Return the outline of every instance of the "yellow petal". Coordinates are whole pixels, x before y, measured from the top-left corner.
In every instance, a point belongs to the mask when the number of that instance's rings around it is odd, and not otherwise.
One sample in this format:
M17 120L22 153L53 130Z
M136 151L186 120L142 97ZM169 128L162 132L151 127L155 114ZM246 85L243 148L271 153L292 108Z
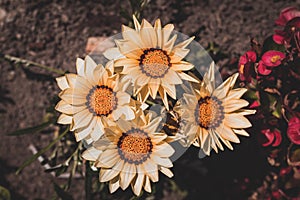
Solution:
M169 157L173 155L175 151L169 144L164 142L164 143L161 144L156 146L155 149L156 150L152 153L160 157Z
M151 158L154 162L155 163L161 166L169 168L174 166L173 165L169 158L162 158L156 155L152 155Z
M69 104L62 100L56 105L55 109L60 112L70 115L72 115L81 111L87 107L85 106L73 106Z
M224 111L227 113L233 112L242 108L248 105L249 104L248 101L247 101L243 99L231 99L233 100L225 101L223 103Z
M110 194L111 193L115 192L120 186L119 179L119 178L117 175L114 179L110 180L109 185Z
M190 63L182 61L179 63L173 63L171 69L175 71L186 71L191 69L194 68L194 65Z
M128 58L133 59L140 59L140 57L143 53L143 51L133 43L129 41L124 41L126 42L119 40L115 40L116 43L121 53Z
M162 31L163 33L163 46L168 41L171 34L174 28L174 25L172 24L169 24L165 25Z
M116 164L119 159L120 161L119 153L118 155L118 150L116 149L108 149L104 151L100 156L98 160L99 160L99 164L98 162L97 167L111 168Z
M141 192L142 186L143 188L144 176L146 175L142 174L137 174L137 177L134 183L133 185L132 183L132 189L135 195L139 196Z
M145 180L144 183L145 181L144 186L145 191L148 191L146 192L151 193L151 185L150 180L148 176L145 176Z
M249 134L243 129L233 129L233 131L237 134L244 136L249 136Z
M133 19L135 28L138 32L140 30L141 26L136 17L134 16L136 15L133 15Z
M135 30L127 26L123 25L122 26L122 35L124 39L125 40L135 43L136 46L140 48L144 48L145 46L142 40L141 41L141 37L139 33Z
M178 75L181 79L193 82L198 83L200 82L196 79L190 76L183 72L177 72Z
M173 48L175 42L177 38L177 35L174 35L170 40L165 43L164 42L163 50L165 50L166 51L169 56Z
M155 22L154 29L156 33L157 37L157 47L161 49L163 44L163 39L162 30L160 18L159 20L158 18Z

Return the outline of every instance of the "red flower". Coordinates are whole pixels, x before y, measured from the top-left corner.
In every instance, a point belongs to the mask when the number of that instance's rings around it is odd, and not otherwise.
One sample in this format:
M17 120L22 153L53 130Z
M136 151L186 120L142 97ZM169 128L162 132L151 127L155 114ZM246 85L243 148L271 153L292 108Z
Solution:
M255 52L253 51L247 51L245 54L240 57L239 64L239 75L241 81L244 81L251 82L251 71L253 71L253 66L256 61L257 57Z
M295 144L300 145L300 119L298 117L294 117L292 118L291 118L288 124L287 134L291 141Z
M269 75L271 72L271 68L274 67L275 67L281 64L283 59L285 58L285 54L283 52L271 50L266 52L265 52L262 57L261 61L259 61L258 68L258 72L263 75Z
M294 38L295 36L295 34L299 33L300 29L300 11L296 9L298 8L293 7L289 7L282 10L279 17L275 22L277 25L286 27L283 29L285 30L275 30L275 34L273 36L273 40L278 44L290 44L291 40L295 39L296 40L295 43L298 43L299 38Z
M280 14L279 18L275 21L275 24L280 26L284 26L288 23L287 22L297 17L300 17L300 11L296 10L298 9L294 7L288 7L284 9L283 9Z
M265 130L261 130L261 132L265 137L264 141L266 142L262 143L262 146L268 146L272 144L273 147L279 146L282 140L282 137L280 132L278 131L280 130L275 129L272 131L269 129L263 129Z

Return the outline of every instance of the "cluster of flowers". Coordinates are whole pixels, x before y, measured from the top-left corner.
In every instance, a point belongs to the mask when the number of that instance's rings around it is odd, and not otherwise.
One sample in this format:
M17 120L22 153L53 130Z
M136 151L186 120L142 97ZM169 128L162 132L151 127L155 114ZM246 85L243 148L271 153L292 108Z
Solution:
M222 143L230 149L234 149L230 142L239 143L238 135L249 136L244 129L252 126L245 115L254 114L254 110L243 109L249 102L240 98L248 89L240 88L233 88L239 73L234 74L216 88L215 67L213 62L201 80L195 76L186 72L194 68L193 64L183 60L189 52L188 45L193 41L193 37L178 43L176 34L172 35L174 27L171 23L162 27L160 20L156 20L154 26L144 19L141 24L134 16L133 18L135 29L126 26L122 27L122 39L115 40L116 47L107 50L104 54L109 60L104 68L101 64L96 64L92 58L88 56L83 60L78 58L76 65L78 74L70 74L57 78L58 87L62 90L59 96L61 100L55 108L61 113L57 123L70 125L70 130L74 132L77 141L82 141L89 146L82 156L86 160L93 161L93 166L100 169L99 182L109 182L110 192L115 192L120 186L124 191L130 184L133 191L138 196L143 188L146 192L151 192L150 181L158 182L158 170L169 177L174 176L170 169L173 165L170 158L176 150L172 146L172 142L177 142L186 147L193 145L200 148L205 154L209 155L212 148L218 153L218 149L224 150ZM166 124L160 114L149 110L148 100L160 100L164 106L163 112L172 113L178 122L177 129L173 135L166 134L161 127ZM184 88L185 93L178 97L178 87ZM188 87L183 84L185 82L192 83Z
M239 68L240 80L244 82L249 91L249 98L252 102L250 107L258 109L253 122L255 124L254 129L260 132L258 139L263 147L268 147L271 152L268 159L272 165L281 167L280 177L290 174L294 172L294 177L298 177L300 173L299 169L300 165L299 159L300 141L300 41L300 11L293 7L289 7L282 10L279 17L275 22L276 25L283 27L283 30L276 30L274 35L264 41L263 46L252 39L252 48L239 58ZM275 187L274 192L277 194L280 189L279 199L285 195L281 188Z

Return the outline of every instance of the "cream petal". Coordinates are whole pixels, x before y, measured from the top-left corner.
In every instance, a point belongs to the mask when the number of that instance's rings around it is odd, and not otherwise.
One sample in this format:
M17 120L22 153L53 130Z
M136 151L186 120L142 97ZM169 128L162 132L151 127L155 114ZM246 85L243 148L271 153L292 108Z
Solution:
M209 70L204 74L203 81L206 85L206 89L208 90L211 95L215 89L215 65L213 61L210 65Z
M169 168L174 166L173 165L169 158L162 158L156 155L152 155L151 158L151 160L155 161L153 162L161 166Z
M227 79L219 86L218 87L213 93L213 95L219 97L221 99L223 99L228 93L228 92L234 85L238 76L238 73L237 73L233 75Z
M171 34L174 29L174 25L172 24L169 24L165 25L162 31L163 35L163 45L167 43Z
M151 193L151 185L150 180L148 176L145 176L144 185L145 192L146 191L149 193Z
M174 35L170 40L165 43L164 42L163 50L165 50L166 51L169 56L173 48L175 42L177 38L177 35Z
M139 196L141 192L141 188L142 190L145 175L143 174L138 174L136 179L134 183L133 185L132 183L132 189L135 195Z
M93 72L97 65L95 61L89 56L87 55L85 58L85 67L84 69L86 76L88 71L89 71ZM85 76L88 78L90 77Z
M162 86L167 93L171 98L176 99L176 90L175 85L173 85L166 83L163 82L161 86Z
M72 115L81 111L84 109L86 109L86 106L73 106L69 104L62 100L56 105L55 109L60 112L70 115Z
M234 99L227 101L223 101L223 105L225 113L228 113L233 112L242 108L248 105L249 104L248 101L247 101L243 99Z
M159 125L162 120L162 118L160 117L158 117L156 118L150 122L150 123L143 127L143 129L147 132L151 134L155 132L157 129Z
M141 75L143 76L139 76L136 80L135 82L138 86L142 86L141 87L145 85L149 82L150 78L149 76Z
M84 70L85 66L85 63L83 59L79 58L77 58L76 63L76 68L77 74L83 77L85 76L85 68Z
M67 103L69 104L76 105L81 105L86 103L87 102L86 97L86 95L85 94L77 93L77 92L75 93L74 89L70 88L69 88L65 90L63 90L60 94L59 92L59 97Z
M175 151L169 144L164 142L164 143L161 144L154 147L155 150L152 152L156 155L160 157L169 157L173 155Z
M150 178L152 182L157 182L158 180L158 167L154 162L149 159L144 163L142 164L143 168L145 171L146 175Z
M124 57L123 53L122 55L121 53L117 47L113 47L115 48L110 48L104 51L103 55L109 60L116 60Z
M87 109L86 109L82 111L77 113L73 116L74 120L74 129L76 129L87 126L90 122L93 117L93 114L88 111Z
M58 86L61 90L65 90L65 89L69 88L69 86L68 82L66 78L66 76L62 76L57 78L56 77L56 81L58 85Z
M173 174L171 170L167 168L163 167L160 167L159 170L164 174L170 178L174 177L173 176Z
M123 25L122 26L122 35L124 39L125 40L135 43L136 46L140 48L144 48L145 47L144 43L141 38L140 33L135 30L127 26Z
M122 131L122 132L126 132L130 130L132 128L131 124L127 121L126 121L121 118L116 122L118 126Z
M222 145L217 136L219 134L215 133L214 129L212 135L214 141L217 145L219 148L220 149L223 151L224 149Z
M139 66L139 61L135 59L121 58L117 60L116 60L114 64L116 67L126 66L130 66L137 67Z
M95 147L91 147L89 148L82 153L82 158L86 160L92 161L96 161L100 155L101 155L102 151L100 151L94 148Z
M238 137L236 135L231 128L226 125L222 125L220 126L216 129L216 132L223 138L229 141L236 143L240 143L240 141Z
M120 187L119 178L117 175L114 179L110 180L109 185L110 194L111 193L113 193Z
M91 69L86 69L86 75L87 79L92 86L93 84L93 86L98 84L101 74L102 72L103 74L104 68L101 64L100 64L96 66Z
M195 37L193 37L195 36L191 37L188 39L176 45L174 48L185 48L193 41Z
M209 156L211 151L211 136L209 135L206 140L202 142L201 140L201 147L204 153Z
M191 76L183 72L177 72L177 74L182 80L186 80L192 82L199 83L199 81Z
M95 124L95 126L93 126L93 128L90 134L92 139L95 141L97 141L104 133L104 127L101 121L101 118L98 117L96 118L97 120Z
M224 122L226 126L228 126L232 128L248 128L252 126L251 124L247 118L239 114L232 113L230 114L225 114Z
M155 22L154 27L155 33L156 31L157 39L157 47L161 49L163 44L162 43L163 41L162 28L160 19L157 19Z
M71 124L73 119L73 117L65 114L61 114L58 119L57 122L57 123L62 124Z
M158 91L165 106L168 111L169 109L168 101L167 97L166 92L163 87L160 87Z
M125 190L129 185L132 181L136 174L136 166L134 164L130 164L126 162L125 163L123 169L120 173L120 185L123 190Z
M138 100L139 101L143 103L146 101L150 93L147 87L144 87L139 91Z
M132 109L128 106L123 106L114 111L116 113L113 113L112 117L117 117L113 119L115 120L115 121L119 119L122 115L124 115L124 119L127 120L131 120L135 118L135 115Z
M249 134L243 129L233 129L233 131L237 134L244 136L249 136Z
M147 20L143 19L141 24L140 35L142 40L144 44L144 48L156 48L157 44L157 38L156 33L154 29L150 23Z
M177 72L173 71L172 68L168 70L168 71L162 79L162 83L165 83L163 82L170 84L182 84L182 81L178 75Z
M194 66L194 65L190 63L182 61L183 62L177 63L172 64L171 69L175 71L185 71L190 70L195 67Z
M229 141L225 139L220 136L219 137L224 144L231 150L233 150L233 148Z
M73 88L76 81L77 77L80 77L76 74L67 74L65 75L69 86L69 88Z
M167 138L167 135L164 133L153 133L153 135L152 133L153 137L151 137L151 142L155 143L155 144L159 143Z
M171 53L172 57L171 55L171 59L172 67L174 63L178 63L179 62L188 54L190 50L188 49L174 48Z
M118 105L122 105L127 104L130 102L130 95L128 93L120 91L118 91L116 95L116 96L118 100Z
M97 165L97 167L110 168L112 168L120 159L118 152L118 150L116 149L108 149L104 151L100 156L98 160L100 162Z
M155 99L159 88L160 84L150 84L149 82L148 87L150 92L150 96L154 99ZM159 79L155 79L158 80L159 83ZM152 77L151 79L153 79Z
M99 181L101 182L105 182L109 181L113 179L118 175L120 171L113 169L101 168L99 177Z
M133 19L135 28L138 32L141 28L141 25L140 24L134 14L133 17Z
M237 89L233 89L229 91L227 96L225 97L223 101L225 102L233 99L240 99L242 96L247 90L246 88L235 88Z
M187 105L192 108L196 108L196 106L198 102L198 101L195 95L191 95L191 94L184 93L183 96L184 100L185 100Z
M75 131L75 137L77 142L78 142L83 139L84 139L89 136L92 131L93 130L95 126L97 121L96 117L93 117L93 118L89 124L85 127L78 129Z
M256 110L241 109L239 110L233 113L235 113L241 115L249 115L257 113L256 112Z
M202 149L206 140L207 140L210 133L210 132L203 128L199 127L199 138L201 143L201 147Z
M121 53L125 56L131 59L140 59L140 57L143 53L142 49L138 48L135 44L130 42L131 41L124 41L126 42L119 40L115 40L116 43Z

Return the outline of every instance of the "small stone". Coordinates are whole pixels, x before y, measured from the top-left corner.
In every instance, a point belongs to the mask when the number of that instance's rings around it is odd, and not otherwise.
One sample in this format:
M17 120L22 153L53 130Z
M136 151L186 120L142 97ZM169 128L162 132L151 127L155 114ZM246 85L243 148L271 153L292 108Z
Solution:
M0 22L4 21L5 18L7 14L5 10L0 8Z

